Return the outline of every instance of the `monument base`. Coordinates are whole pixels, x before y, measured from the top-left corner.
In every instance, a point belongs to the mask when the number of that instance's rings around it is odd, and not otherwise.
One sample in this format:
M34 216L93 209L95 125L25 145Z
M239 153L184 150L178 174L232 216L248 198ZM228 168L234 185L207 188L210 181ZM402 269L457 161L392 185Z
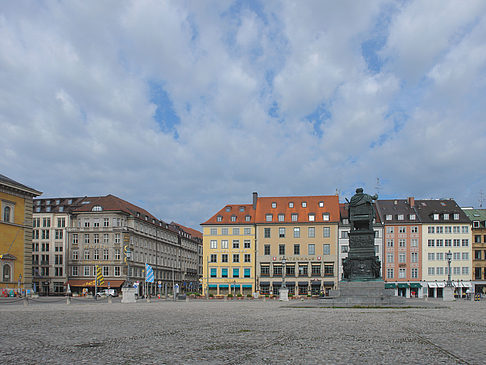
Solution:
M122 295L121 303L135 303L136 301L136 297L135 297L137 290L136 288L122 288Z
M335 305L343 304L346 305L363 305L367 306L374 305L399 305L405 303L404 298L394 296L394 289L385 289L383 280L370 280L368 281L343 281L339 282L339 289L330 291L329 297L325 297L324 302Z
M279 300L282 301L289 301L288 296L288 289L286 288L282 289L280 289L279 294Z
M454 288L451 286L447 286L443 288L443 301L453 301L455 300L454 295Z

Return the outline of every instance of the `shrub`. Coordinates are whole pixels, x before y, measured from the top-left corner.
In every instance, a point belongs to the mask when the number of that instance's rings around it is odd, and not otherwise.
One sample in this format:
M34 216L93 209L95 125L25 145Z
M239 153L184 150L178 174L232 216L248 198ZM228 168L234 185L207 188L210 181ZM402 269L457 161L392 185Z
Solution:
M238 292L237 297L242 297L243 296L240 292L239 294Z
M227 295L229 297L227 298L232 298L233 297L233 293L232 295L231 293Z
M214 297L214 294L211 293L210 295L209 293L209 297Z
M250 294L245 295L249 298L251 298L253 296Z

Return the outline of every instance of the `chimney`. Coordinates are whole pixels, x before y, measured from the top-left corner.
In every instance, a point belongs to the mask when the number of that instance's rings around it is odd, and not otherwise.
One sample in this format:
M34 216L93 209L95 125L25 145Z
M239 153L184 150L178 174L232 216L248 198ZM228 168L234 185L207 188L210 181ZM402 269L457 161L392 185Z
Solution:
M408 197L408 203L411 208L415 207L414 206L414 197Z
M253 192L253 209L256 209L257 201L258 197L258 193L257 192Z

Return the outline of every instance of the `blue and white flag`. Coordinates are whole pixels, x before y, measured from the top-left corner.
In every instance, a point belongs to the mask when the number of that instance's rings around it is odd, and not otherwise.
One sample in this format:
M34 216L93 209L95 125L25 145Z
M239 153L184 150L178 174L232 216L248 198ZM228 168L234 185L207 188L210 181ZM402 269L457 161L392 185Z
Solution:
M154 275L153 270L151 266L147 264L145 264L146 268L146 277L145 281L148 282L153 283L154 281Z

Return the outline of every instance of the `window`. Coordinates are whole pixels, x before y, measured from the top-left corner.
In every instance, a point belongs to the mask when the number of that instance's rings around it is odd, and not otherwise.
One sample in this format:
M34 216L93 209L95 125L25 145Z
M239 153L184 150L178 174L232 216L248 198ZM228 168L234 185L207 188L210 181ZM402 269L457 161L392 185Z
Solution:
M212 263L216 263L217 261L217 255L215 254L211 254L210 257L210 262Z
M442 234L443 232L443 227L441 226L437 226L436 229L436 233L438 234Z
M463 252L462 255L462 260L469 260L469 257L468 252Z
M444 254L443 252L439 252L437 253L436 254L436 260L440 261L444 260Z
M221 248L224 249L228 249L229 245L228 244L228 240L221 240Z
M406 240L404 239L399 239L399 247L404 248L406 247Z
M404 253L399 253L399 263L406 263L406 254Z
M104 249L103 252L103 260L109 260L109 251L108 249Z
M330 227L323 227L323 237L326 238L330 237Z
M308 244L308 255L315 255L315 244Z
M285 255L285 245L283 244L279 244L279 255Z
M460 226L454 226L453 229L453 233L457 234L460 233Z
M114 259L116 260L120 260L120 249L115 249L114 254Z
M411 271L411 277L415 279L418 278L418 268L412 268Z
M84 276L90 276L90 267L88 266L84 266Z
M109 218L104 218L103 221L103 226L105 227L109 227Z
M210 240L210 248L213 249L217 249L217 240Z
M94 260L99 260L99 251L98 249L94 249Z
M274 265L273 268L273 276L282 276L282 266L280 265Z
M285 219L283 218L285 218L284 214L278 214L278 220L279 222L283 222Z
M293 264L287 264L286 267L286 274L287 276L291 276L295 277L295 265Z
M323 255L330 255L330 244L323 244Z
M443 215L443 219L445 220L449 220L449 214L445 213Z
M244 268L244 277L246 278L250 278L251 276L251 269L249 268Z
M73 250L72 253L72 259L74 260L78 260L78 250Z
M307 201L306 203L305 201L301 203L301 205L303 208L307 207Z
M239 258L239 254L233 254L233 263L238 263L240 262Z
M221 258L221 262L226 263L228 262L228 254L222 254Z
M431 239L429 239L428 242L428 247L434 247L435 245L435 240Z
M314 276L320 276L321 274L321 265L319 264L311 264L311 275Z
M315 214L309 214L308 216L308 220L311 221L315 221Z
M107 266L103 266L103 275L105 276L109 276L109 267Z
M392 279L394 278L394 269L392 268L388 268L387 271L387 278Z
M418 253L416 252L412 252L411 255L411 262L414 263L418 263Z
M235 278L239 278L239 268L233 268L233 277Z
M236 222L236 215L232 215L231 218L231 222Z
M273 218L273 215L271 214L267 214L266 213L265 218L267 222L271 222Z
M120 241L120 233L115 233L114 243L116 244L118 243L119 245Z
M330 216L329 213L323 213L323 221L328 221L330 220Z
M391 251L390 253L387 253L386 258L387 259L387 263L393 263L394 261L394 255Z
M442 239L438 239L437 241L436 239L436 247L443 247L443 241Z
M315 227L308 227L308 238L315 238Z
M233 249L239 249L239 240L234 240L232 241L233 243Z
M435 228L431 226L429 226L428 229L428 233L431 234L435 233Z
M216 278L217 276L217 268L210 268L210 275L212 278Z
M276 202L272 202L271 205L272 208L276 208L277 207L277 203Z
M210 235L217 235L217 228L210 228Z
M445 246L447 247L451 247L452 245L452 240L450 239L445 239L444 242L445 242Z
M462 275L468 275L469 273L469 267L465 266L467 267L462 267Z
M412 239L411 240L411 247L418 247L418 239L414 238Z
M406 233L406 227L402 226L400 227L399 228L399 233Z
M348 245L344 245L342 246L341 247L341 253L348 253L349 251L349 247Z
M445 226L445 233L448 234L452 233L452 226Z
M300 244L294 244L294 255L300 255Z
M284 227L280 227L279 230L279 238L284 238L285 236L285 229Z
M99 243L99 234L94 234L94 243L97 244Z
M73 266L72 269L72 276L78 276L78 268L77 266Z
M458 220L459 218L459 214L458 213L454 213L453 218L454 220Z
M240 235L240 229L238 228L233 228L232 230L232 234L235 235Z
M380 231L378 230L374 230L375 236L375 238L379 238L380 236Z
M435 275L435 268L433 267L429 267L428 270L428 275Z
M399 214L397 218L399 219L397 220L404 220L404 215L403 214Z
M346 231L341 231L341 238L344 239L348 239L348 233L350 232Z
M57 218L57 227L65 227L65 219L64 217L62 218Z
M264 228L264 238L270 238L271 236L270 232L270 228Z
M251 228L244 228L244 234L246 235L250 235L251 233Z
M481 243L481 235L475 235L474 238L474 243Z
M405 278L406 276L406 269L404 268L399 268L399 278Z
M270 255L270 246L271 245L268 244L264 245L264 255Z
M300 227L294 227L294 238L300 238Z
M415 220L416 219L416 215L414 214L410 214L409 219L411 220Z
M221 222L222 221L222 217L223 216L219 215L217 217L217 222Z
M249 240L244 240L244 248L247 249L251 248L251 241Z
M93 226L95 227L99 227L100 226L99 219L94 219Z
M392 220L392 215L386 215L385 219L388 220Z
M226 212L230 212L231 210L231 206L226 206L225 209Z
M228 276L228 268L222 268L221 273L222 278L227 278Z
M386 230L386 233L394 233L394 227L392 226L388 226Z
M262 264L260 268L260 270L261 276L266 277L268 277L270 274L270 269L269 265L264 265Z
M55 238L56 240L64 238L63 237L63 230L57 229L55 231Z
M104 244L108 244L109 242L109 234L105 234L107 233L103 234L103 242Z
M251 254L244 254L244 262L247 263L251 262Z
M299 276L308 276L308 265L306 264L299 264Z
M321 201L318 203L319 207L322 207L320 208L324 207L324 203L325 202Z
M251 220L251 216L250 215L246 215L245 217L245 221L248 222L252 221Z
M288 206L290 207L288 208L293 208L294 207L294 203L293 202L289 202Z
M44 239L49 239L49 230L42 230L42 234L41 238Z
M392 239L387 239L387 247L394 247L394 240Z
M120 267L119 266L115 266L114 269L114 275L115 277L119 277L121 272L120 269Z
M50 222L50 218L46 217L44 217L43 220L43 225L41 226L45 227L49 227L51 226Z
M439 220L439 214L433 214L433 220Z
M469 246L469 240L467 239L462 239L462 246L465 247Z
M224 235L228 235L228 228L222 228L221 231L222 233L220 234Z
M334 265L332 264L325 264L324 267L324 276L334 276Z
M296 213L292 213L291 215L291 219L294 223L295 222L298 220L298 214Z

